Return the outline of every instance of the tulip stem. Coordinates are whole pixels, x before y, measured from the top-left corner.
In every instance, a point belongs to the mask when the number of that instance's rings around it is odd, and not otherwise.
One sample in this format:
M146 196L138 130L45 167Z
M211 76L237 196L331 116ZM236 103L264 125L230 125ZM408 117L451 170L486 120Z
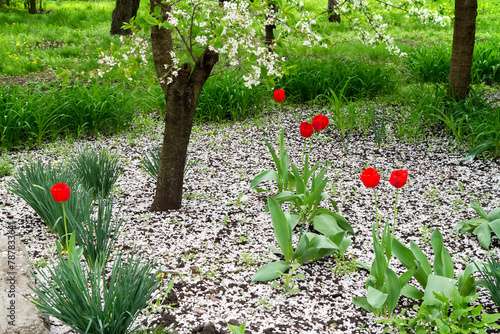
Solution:
M304 143L302 155L302 159L303 173L305 170L305 151L307 140L307 138L305 138L304 141Z
M397 209L397 204L398 194L399 188L396 188L395 207L394 205L394 219L392 232L391 236L394 237L395 225L396 221Z
M379 219L377 209L377 200L375 187L372 188L374 193L375 206L376 222L376 230L377 238L379 238L379 225L378 221Z
M61 202L63 211L63 217L65 232L66 250L68 252L69 252L69 248L68 235L66 219L65 215L65 211L64 202Z

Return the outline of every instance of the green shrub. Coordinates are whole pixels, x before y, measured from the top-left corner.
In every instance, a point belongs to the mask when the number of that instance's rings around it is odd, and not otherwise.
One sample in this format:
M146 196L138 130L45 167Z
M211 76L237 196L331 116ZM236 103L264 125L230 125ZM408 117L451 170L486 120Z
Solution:
M150 149L144 154L144 158L141 161L142 166L149 175L155 180L157 180L158 174L159 163L162 149L161 146L157 146Z
M145 152L144 157L141 161L141 164L145 171L155 180L157 180L160 160L162 148L161 146L157 146L152 148ZM193 160L186 159L186 163L184 169L184 177L188 173L191 167L196 164L196 161L191 161Z
M118 218L112 219L113 215L113 199L105 200L99 199L96 208L98 212L87 212L82 224L75 224L76 236L76 240L79 246L83 248L83 256L91 269L98 268L103 269L108 261L113 251L123 220Z
M444 83L448 81L450 66L451 48L447 45L440 45L433 47L428 47L411 50L408 54L405 61L410 74L415 81L418 82Z
M74 256L67 260L59 254L59 264L53 269L49 269L48 273L39 269L34 275L37 281L44 282L37 287L30 287L37 296L32 301L39 309L44 314L55 317L78 333L83 334L124 334L131 333L138 328L132 328L132 324L142 309L146 307L148 301L152 294L161 284L161 279L157 278L159 271L153 271L154 264L144 264L142 258L135 259L133 254L123 261L120 254L115 259L109 278L107 280L105 271L98 268L91 270L80 262L78 257Z
M260 85L251 89L244 86L244 82L240 74L232 72L226 72L226 73L209 79L204 85L200 95L195 115L195 120L200 121L210 121L239 120L254 115L261 110L268 94L264 85Z
M342 96L339 97L350 100L367 97L372 98L378 95L394 92L396 84L394 72L379 64L372 64L349 60L332 58L313 58L301 57L299 58L292 58L288 61L290 65L297 65L296 70L296 74L283 76L277 80L277 86L285 90L288 95L287 99L298 102L304 102L313 101L319 98L323 95L331 97L330 92L333 92L338 95L342 92Z
M124 86L120 87L115 85L99 85L95 83L88 86L78 84L58 86L42 84L32 87L15 86L0 86L0 147L9 148L24 146L40 145L44 140L52 140L59 136L71 134L77 137L87 134L94 135L100 133L116 133L129 127L135 118L135 113L129 104L129 94Z
M487 257L488 265L487 267L478 266L480 272L483 280L478 281L478 285L480 285L488 289L490 293L492 300L500 307L500 265L498 257L493 255Z
M59 166L44 165L41 161L37 161L18 169L14 175L14 179L10 184L11 191L26 201L27 204L32 207L50 229L52 233L56 233L64 240L65 232L63 221L63 212L61 203L55 202L50 191L53 185L59 183L65 183L71 188L71 195L66 203L64 203L67 217L67 222L68 234L75 230L75 224L81 224L90 213L91 209L91 200L87 194L78 184L72 171L65 167Z
M89 193L93 199L97 199L98 197L107 198L112 190L115 183L120 175L123 171L123 167L117 156L110 155L106 149L99 152L93 150L89 150L87 146L88 149L80 150L76 156L71 160L70 165L74 167L75 176L78 181Z

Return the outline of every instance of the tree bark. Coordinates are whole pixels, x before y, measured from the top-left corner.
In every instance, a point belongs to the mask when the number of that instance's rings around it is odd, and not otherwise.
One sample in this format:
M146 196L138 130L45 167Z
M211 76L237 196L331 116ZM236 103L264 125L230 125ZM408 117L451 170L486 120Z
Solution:
M151 30L151 37L154 63L166 100L166 110L164 134L155 195L150 211L163 211L177 209L181 207L185 163L195 110L201 90L218 60L218 54L206 48L204 53L197 59L193 70L189 63L184 63L178 72L177 77L172 76L173 81L168 85L166 80L172 67L172 61L170 53L173 49L171 30L154 26ZM161 5L161 0L151 0L151 11L158 4L162 9L163 14L170 9L165 5Z
M334 9L337 7L337 0L328 0L328 21L331 22L335 22L340 23L341 21L341 19L340 14L336 13Z
M455 17L451 60L449 78L450 86L448 90L449 96L453 96L458 100L464 99L468 95L471 76L471 72L475 38L477 10L477 0L455 0Z
M276 25L272 24L268 25L265 25L265 45L270 49L271 49L274 42L274 30L276 27ZM273 5L270 5L271 10L276 13L278 9L276 5L272 4Z
M35 14L36 12L36 0L30 0L29 3L28 12L31 14Z
M140 0L116 0L116 4L112 14L112 20L111 25L110 34L127 35L131 34L133 32L128 29L122 29L123 23L129 23L130 19L136 16L140 4Z

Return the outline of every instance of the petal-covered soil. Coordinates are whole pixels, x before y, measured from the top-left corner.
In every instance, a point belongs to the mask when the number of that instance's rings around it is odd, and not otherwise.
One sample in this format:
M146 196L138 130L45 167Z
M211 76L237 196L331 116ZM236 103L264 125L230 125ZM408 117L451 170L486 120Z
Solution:
M373 191L363 186L359 175L367 167L377 168L382 180L377 187L378 211L382 219L393 220L395 189L388 181L392 170L405 168L409 174L407 183L399 192L395 235L405 244L416 242L431 260L430 236L435 228L439 228L455 263L455 270L463 270L471 261L484 261L487 251L481 248L475 235L463 235L450 231L456 224L478 216L469 206L474 200L487 211L500 205L500 172L498 160L463 162L459 159L468 152L457 152L442 134L437 134L419 143L403 143L395 139L388 128L386 142L377 148L372 132L352 134L346 151L338 131L334 129L334 121L314 139L311 151L311 162L329 160L327 191L337 203L341 215L349 221L356 232L344 259L327 258L301 266L297 271L305 275L305 279L298 279L295 293L287 293L266 283L251 283L252 275L273 256L268 246L276 246L270 215L264 211L268 195L275 195L277 189L270 183L263 185L272 192L264 193L250 189L250 181L259 173L274 166L264 141L264 137L276 147L279 130L277 113L242 122L198 125L194 128L188 155L193 164L186 176L182 209L163 213L147 211L154 195L155 183L141 168L141 160L146 150L161 143L161 124L147 124L134 132L114 137L55 143L36 151L1 153L19 167L40 157L47 163L63 163L72 153L87 146L98 149L106 148L119 155L125 165L125 170L115 188L116 209L123 203L121 213L126 222L116 247L117 251L130 252L134 250L147 261L157 260L166 281L173 278L175 295L171 294L165 301L163 311L151 314L144 323L174 324L176 332L187 333L207 322L213 322L217 331L227 332L227 322L238 324L246 320L248 333L380 333L383 328L372 315L353 305L352 298L366 295L365 282L369 272L361 269L351 272L353 260L369 263L373 260L371 228L375 220ZM11 176L0 179L0 214L4 229L7 221L17 221L20 239L26 244L31 260L37 265L46 263L50 266L56 254L55 236L48 233L43 223L27 204L8 191ZM304 143L299 131L300 121L310 121L319 111L305 107L293 108L282 115L282 125L291 161L299 166ZM499 311L483 288L478 301L490 312ZM52 333L65 333L68 328L53 320ZM415 302L402 297L399 306L407 307ZM402 268L395 258L390 266L401 273ZM495 237L491 249L495 252L500 244Z

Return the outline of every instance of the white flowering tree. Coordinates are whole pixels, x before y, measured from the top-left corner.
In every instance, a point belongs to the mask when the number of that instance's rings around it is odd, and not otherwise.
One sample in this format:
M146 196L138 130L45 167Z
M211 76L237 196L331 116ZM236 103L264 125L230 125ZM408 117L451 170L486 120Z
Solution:
M237 68L242 72L245 85L250 89L264 81L270 87L274 86L273 79L285 73L287 69L283 64L283 59L278 56L280 40L295 33L301 34L304 45L328 46L313 29L316 23L311 13L304 12L302 1L288 0L151 0L150 15L141 23L133 19L132 24L150 28L153 57L156 73L164 93L167 104L164 135L155 197L150 210L155 211L178 209L181 205L184 169L189 141L195 110L202 87L209 77L231 68ZM350 20L359 33L359 38L364 42L371 45L383 43L392 54L402 55L387 32L388 24L383 21L381 16L373 13L366 0L355 0L341 2L336 10L344 16L364 15L367 19L368 27L356 18ZM100 62L102 66L95 75L101 76L112 68L117 68L130 79L135 69L126 64L133 57L144 63L144 41L136 37L131 39L131 45L119 55L102 55ZM382 2L389 9L396 8L405 10L410 14L418 16L423 22L433 21L443 25L450 20L433 12L422 9L423 1L405 0L395 5L388 2ZM181 63L181 54L189 56Z
M318 44L322 38L311 31L308 16L301 16L296 20L292 20L291 9L283 8L278 14L273 11L273 4L267 1L224 1L220 6L218 1L204 0L171 1L151 0L151 38L155 68L167 102L164 136L155 197L151 207L151 211L161 211L180 208L182 198L183 175L189 141L195 110L202 87L209 77L214 74L215 64L222 63L216 72L225 71L230 66L239 68L243 73L245 85L250 89L264 79L270 82L284 71L282 61L275 52L275 44L264 45L261 39L265 32L266 25L272 25L278 20L292 24L304 32L309 43ZM189 60L181 64L178 54L179 47L183 47L189 56ZM174 47L174 43L181 44Z

